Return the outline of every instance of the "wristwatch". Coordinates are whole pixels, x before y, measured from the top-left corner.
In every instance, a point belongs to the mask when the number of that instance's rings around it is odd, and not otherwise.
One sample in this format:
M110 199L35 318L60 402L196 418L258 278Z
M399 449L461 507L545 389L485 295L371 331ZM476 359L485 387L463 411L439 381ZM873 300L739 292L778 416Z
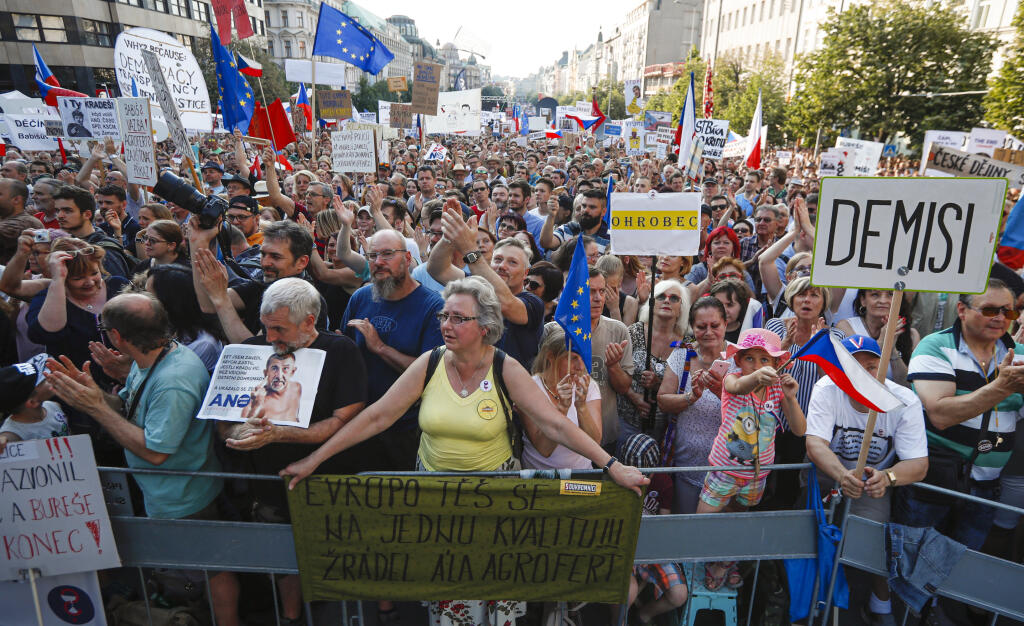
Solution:
M477 261L483 256L483 252L480 250L469 252L463 256L463 260L466 265L471 265Z
M897 479L895 473L890 470L886 472L889 480L889 487L893 487L897 485Z
M612 465L620 461L613 455L608 461L603 468L603 473L608 473Z

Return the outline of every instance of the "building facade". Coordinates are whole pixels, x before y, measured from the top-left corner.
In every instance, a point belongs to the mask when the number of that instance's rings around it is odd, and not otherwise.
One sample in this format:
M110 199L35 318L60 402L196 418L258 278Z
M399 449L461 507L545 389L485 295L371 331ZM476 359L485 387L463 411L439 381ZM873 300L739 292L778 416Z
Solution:
M195 39L209 39L213 12L209 0L69 0L4 0L0 6L0 92L16 89L28 95L38 96L38 89L34 80L34 62L32 48L34 44L62 86L92 95L100 89L109 88L116 96L118 92L114 69L113 48L118 35L127 28L144 27L166 32L186 44L191 45ZM265 35L263 0L244 0L253 29L257 36Z

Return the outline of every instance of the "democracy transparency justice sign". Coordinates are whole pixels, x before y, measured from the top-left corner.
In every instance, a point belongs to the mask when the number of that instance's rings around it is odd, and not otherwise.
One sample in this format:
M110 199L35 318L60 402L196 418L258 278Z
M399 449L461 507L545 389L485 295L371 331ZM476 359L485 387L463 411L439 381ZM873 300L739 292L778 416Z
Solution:
M641 502L633 492L604 481L440 476L356 476L312 475L287 493L305 601L347 599L439 600L512 598L525 601L579 601L617 603L626 601L640 521Z

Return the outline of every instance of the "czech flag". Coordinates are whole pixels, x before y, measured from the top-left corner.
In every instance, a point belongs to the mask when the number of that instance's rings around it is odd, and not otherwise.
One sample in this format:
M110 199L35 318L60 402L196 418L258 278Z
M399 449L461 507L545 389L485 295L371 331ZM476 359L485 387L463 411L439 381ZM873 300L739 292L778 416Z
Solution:
M904 406L903 402L866 370L827 328L818 331L792 358L814 363L820 366L826 375L850 397L865 406L880 413L891 411Z
M1024 266L1024 194L1021 199L1015 204L1006 220L1004 231L999 241L997 252L998 260L1016 271Z
M545 134L546 138L553 139L562 138L562 132L556 128L555 124L556 123L552 122L551 127L545 130Z
M35 66L35 79L43 99L48 105L57 107L57 97L88 97L83 93L60 87L58 80L49 69L43 60L34 43L32 47Z
M756 108L751 123L747 139L747 147L744 161L747 167L757 169L761 168L762 148L762 142L761 131L763 122L762 119L763 114L762 109L762 96L760 88Z
M303 83L300 83L300 87L296 103L296 107L303 112L306 122L306 130L309 131L313 130L313 120L312 109Z
M263 77L263 69L262 65L254 60L237 53L235 53L237 68L241 74L254 77Z

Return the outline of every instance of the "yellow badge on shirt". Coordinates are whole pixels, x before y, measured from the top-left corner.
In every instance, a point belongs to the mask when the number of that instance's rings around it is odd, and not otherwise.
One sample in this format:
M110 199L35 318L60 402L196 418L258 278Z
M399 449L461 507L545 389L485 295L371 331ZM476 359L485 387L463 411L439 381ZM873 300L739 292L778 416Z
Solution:
M488 399L483 399L478 403L477 408L478 416L487 420L493 419L497 414L498 409L497 404L494 400Z

